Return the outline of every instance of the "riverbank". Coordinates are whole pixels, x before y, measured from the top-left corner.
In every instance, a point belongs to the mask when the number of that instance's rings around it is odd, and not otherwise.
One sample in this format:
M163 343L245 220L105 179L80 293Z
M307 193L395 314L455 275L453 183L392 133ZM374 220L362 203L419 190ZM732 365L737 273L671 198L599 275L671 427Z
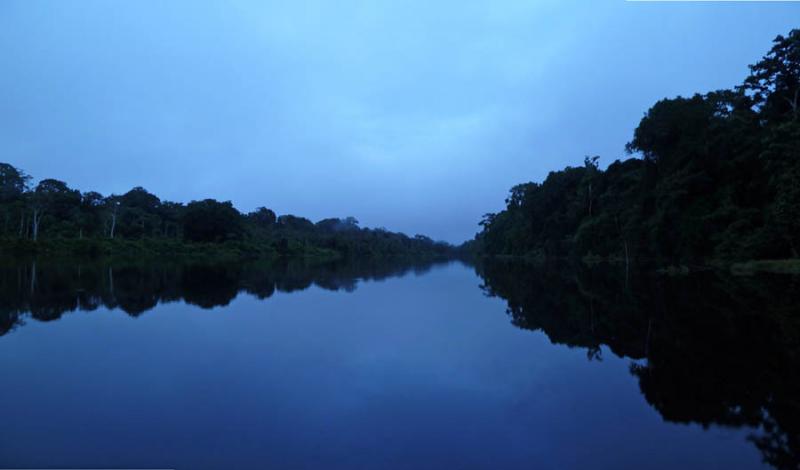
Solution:
M50 258L109 258L125 260L145 260L168 259L220 261L240 261L260 259L276 259L282 257L312 258L322 260L333 260L341 258L342 254L334 250L300 243L289 243L280 251L271 242L233 241L221 243L189 243L177 240L155 239L126 240L122 239L107 239L103 240L91 239L60 239L33 241L12 239L14 240L0 240L0 256L17 257L43 256Z
M50 239L37 241L13 239L0 239L0 258L11 259L27 259L98 260L102 259L123 262L142 262L165 261L219 263L262 261L270 262L283 259L304 260L314 263L323 263L347 259L378 260L444 260L457 258L459 253L454 250L442 252L419 250L404 250L352 249L348 246L330 248L307 241L295 239L274 241L270 240L243 240L218 243L194 243L172 239L144 238L136 240L114 239Z
M730 268L733 273L739 275L748 275L760 273L789 274L800 274L800 259L794 259L772 260L758 260L732 264Z
M674 276L688 275L693 272L708 271L727 271L735 275L753 275L761 273L778 274L800 274L800 258L738 261L714 260L699 264L679 264L665 265L649 260L632 259L628 261L621 257L602 257L594 255L587 255L580 259L580 264L591 266L606 264L610 265L625 266L628 262L630 266L663 275ZM554 262L561 263L578 263L573 258L556 258L540 256L522 256L475 254L475 259L485 259L506 262L516 262L533 265L546 265Z

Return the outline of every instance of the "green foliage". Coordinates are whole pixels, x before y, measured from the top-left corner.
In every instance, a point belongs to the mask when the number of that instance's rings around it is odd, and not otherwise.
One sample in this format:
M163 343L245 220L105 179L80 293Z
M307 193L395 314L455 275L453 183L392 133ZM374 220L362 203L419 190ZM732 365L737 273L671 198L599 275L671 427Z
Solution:
M598 257L623 260L648 259L669 265L709 262L716 259L735 260L796 257L800 248L800 120L797 116L800 90L800 31L794 30L787 37L779 36L769 54L754 66L742 86L687 98L661 99L644 115L626 150L641 157L615 162L601 171L596 157L584 159L584 166L553 172L541 183L525 183L512 188L504 211L484 216L475 243L483 254L525 256L538 253L548 257Z
M247 214L247 218L256 226L266 229L271 229L275 224L277 220L275 212L267 208L263 207L259 207L256 211Z
M797 120L800 113L800 61L800 30L796 29L790 32L788 36L779 36L774 40L774 45L767 55L755 65L750 66L751 74L746 80L742 88L752 96L754 103L764 118L771 121Z
M51 256L70 255L139 257L146 256L227 259L289 257L304 257L322 259L364 256L372 257L409 256L436 257L451 256L455 251L451 245L422 236L413 237L380 229L361 228L354 217L324 219L316 223L295 215L277 215L271 210L263 206L248 214L241 214L231 203L207 199L186 204L164 201L140 186L120 195L105 196L93 191L81 193L59 180L43 179L32 191L28 186L30 177L10 164L0 163L0 253L43 253Z
M7 202L19 199L28 188L30 177L20 170L7 163L0 163L0 201Z
M183 213L182 221L184 237L189 241L198 242L219 242L240 239L244 231L241 215L233 206L231 202L218 202L212 199L208 199L201 201L193 201L189 203Z

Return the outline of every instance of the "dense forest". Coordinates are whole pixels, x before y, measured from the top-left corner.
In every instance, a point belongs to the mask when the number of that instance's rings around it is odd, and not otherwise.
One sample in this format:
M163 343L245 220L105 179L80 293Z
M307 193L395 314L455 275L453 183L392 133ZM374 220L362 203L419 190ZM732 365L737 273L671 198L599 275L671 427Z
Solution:
M0 249L10 253L32 252L36 253L100 255L122 253L130 254L151 253L161 255L214 256L221 254L236 256L317 256L332 257L379 256L438 256L450 254L452 247L446 243L434 241L423 235L409 236L384 229L361 228L355 218L326 218L315 223L306 218L293 215L277 215L270 209L263 207L242 215L231 203L207 199L186 204L164 201L140 186L120 195L104 196L94 191L81 192L56 179L43 179L34 186L30 186L31 176L7 163L0 163Z
M472 243L476 251L489 255L509 255L535 258L588 256L624 260L647 260L674 265L720 261L797 258L800 250L800 58L800 30L794 30L787 36L778 36L768 54L750 68L750 74L739 87L685 98L663 99L646 112L626 149L631 158L613 162L603 171L597 157L586 157L582 166L551 172L542 183L523 183L512 188L503 211L483 216L481 231Z

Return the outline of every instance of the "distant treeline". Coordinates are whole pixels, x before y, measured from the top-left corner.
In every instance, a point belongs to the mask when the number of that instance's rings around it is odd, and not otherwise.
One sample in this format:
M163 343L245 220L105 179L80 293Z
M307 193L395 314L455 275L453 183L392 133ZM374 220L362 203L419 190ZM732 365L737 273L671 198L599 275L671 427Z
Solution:
M473 243L475 250L484 254L538 257L584 257L588 255L626 260L646 259L668 264L697 263L718 260L775 259L799 256L800 242L800 30L794 30L787 36L778 36L768 54L754 66L743 84L734 89L658 101L643 117L626 150L637 157L612 163L605 171L599 167L598 157L586 157L584 165L550 173L544 182L519 184L511 189L504 211L483 216L482 229Z
M246 214L240 213L231 203L207 199L186 204L162 200L141 187L134 188L124 194L105 196L93 191L83 192L71 188L63 181L45 178L31 188L29 174L7 163L0 163L0 247L7 252L45 252L57 254L76 251L92 254L151 252L163 255L200 253L210 255L226 252L233 255L314 256L352 256L439 255L449 254L453 247L443 242L437 242L423 235L410 236L381 229L361 228L355 218L328 218L315 223L303 217L292 215L276 216L275 211L262 207Z

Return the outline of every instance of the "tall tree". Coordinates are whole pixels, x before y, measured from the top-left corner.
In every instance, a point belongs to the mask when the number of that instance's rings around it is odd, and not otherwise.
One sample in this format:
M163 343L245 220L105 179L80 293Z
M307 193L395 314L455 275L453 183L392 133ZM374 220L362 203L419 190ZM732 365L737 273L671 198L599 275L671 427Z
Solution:
M0 163L0 202L6 202L19 199L28 188L28 185L31 178L23 171L7 163Z
M219 242L241 238L243 234L242 216L229 201L221 202L211 199L207 199L200 201L192 201L187 205L183 215L183 234L186 239L195 242Z
M800 29L794 29L786 36L779 35L775 38L773 47L759 62L750 66L751 74L744 82L743 89L749 94L763 117L770 121L786 119L797 120L800 116Z

